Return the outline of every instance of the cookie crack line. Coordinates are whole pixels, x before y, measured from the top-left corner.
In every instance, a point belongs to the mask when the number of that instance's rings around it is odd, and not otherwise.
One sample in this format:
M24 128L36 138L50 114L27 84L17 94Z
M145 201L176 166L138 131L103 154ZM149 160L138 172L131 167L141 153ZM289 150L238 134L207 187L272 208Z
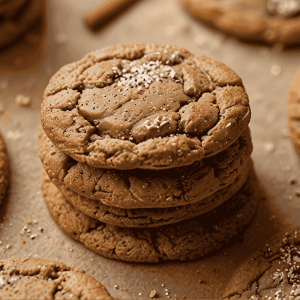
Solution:
M47 135L58 148L75 159L95 167L126 169L142 168L147 169L162 169L188 165L207 156L214 155L235 141L248 124L250 119L249 101L241 80L234 72L224 65L204 57L195 57L184 49L165 45L121 44L96 51L89 54L79 62L68 65L54 75L45 91L41 114L42 125ZM213 140L222 135L224 140L216 145Z

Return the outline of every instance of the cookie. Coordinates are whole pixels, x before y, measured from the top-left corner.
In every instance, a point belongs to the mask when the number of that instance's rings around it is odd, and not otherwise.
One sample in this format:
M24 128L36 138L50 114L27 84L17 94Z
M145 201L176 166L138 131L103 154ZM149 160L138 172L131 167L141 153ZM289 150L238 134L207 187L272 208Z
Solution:
M186 50L175 46L136 43L134 44L120 44L95 51L88 54L81 60L63 67L52 77L44 93L44 99L41 106L41 122L46 134L57 148L78 161L98 168L129 169L166 169L189 165L206 157L212 156L224 150L236 140L247 127L251 115L248 98L240 78L233 71L223 64L203 56L197 57Z
M183 5L193 17L205 24L226 34L245 41L256 42L271 44L277 44L281 46L288 46L295 45L300 43L300 0L254 0L250 1L246 0L212 0L208 1L198 0L181 0Z
M82 270L69 267L62 263L47 260L27 258L11 258L0 261L0 298L4 299L86 299L113 300L103 285L92 277L88 275Z
M63 195L51 182L43 170L42 177L42 192L47 206L52 216L59 226L69 235L74 239L82 243L89 249L103 256L108 258L131 262L158 262L164 260L187 260L196 259L208 254L222 247L232 238L241 232L250 221L254 214L257 203L257 198L255 195L255 185L256 180L254 174L243 189L230 199L214 210L198 218L198 217L169 226L164 226L160 228L136 229L119 227L105 224L82 213L68 202Z
M43 11L44 5L45 5L43 0L28 0L22 7L17 14L10 18L4 18L0 23L0 47L5 46L12 42L18 38L23 34L33 25L37 22L41 15Z
M68 156L53 145L42 129L40 129L38 141L39 149L39 155L44 168L47 172L50 179L56 179L75 192L85 197L95 200L99 200L104 204L115 207L132 209L137 208L166 207L185 205L199 201L219 190L231 184L242 171L247 163L252 151L252 146L250 132L248 127L243 134L230 146L225 150L212 157L204 159L189 166L172 169L162 170L145 170L141 169L129 170L114 170L94 168L84 163L79 163Z
M9 186L10 174L10 167L8 154L6 149L4 141L2 136L0 132L0 203L1 203L5 196Z
M287 115L289 130L289 135L291 139L298 154L300 155L300 100L300 89L299 85L300 77L300 68L299 68L293 78L291 84L287 101Z
M6 1L0 1L0 20L1 20L13 17L15 14L19 12L19 11L26 2L28 2L28 0L8 0Z
M208 197L198 202L183 206L167 208L130 209L123 209L105 205L98 201L92 200L82 196L67 188L64 183L55 179L50 180L62 192L64 196L70 203L84 214L99 220L101 222L122 227L144 228L155 227L172 224L204 214L212 210L233 196L245 183L248 177L250 168L252 170L252 162L250 162L243 171L229 186L216 192Z
M264 299L283 299L296 300L300 299L300 225L287 231L279 233L268 241L263 249L250 256L244 263L242 263L232 277L221 299L249 299L253 300Z

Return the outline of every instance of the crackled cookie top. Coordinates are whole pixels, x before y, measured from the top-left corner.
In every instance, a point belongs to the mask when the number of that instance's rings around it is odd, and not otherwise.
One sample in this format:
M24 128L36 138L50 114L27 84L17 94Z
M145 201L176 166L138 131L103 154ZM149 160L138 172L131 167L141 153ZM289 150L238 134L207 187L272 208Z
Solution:
M211 156L225 149L236 140L248 125L250 118L249 101L241 80L234 72L224 65L205 57L196 57L184 49L172 46L136 44L116 45L87 54L82 60L64 67L52 77L44 93L44 99L41 109L41 122L46 134L58 148L75 159L95 167L126 169L142 168L149 169L161 169L192 164L207 156Z
M92 277L86 274L82 270L69 267L62 263L39 259L25 258L12 258L0 261L0 298L3 299L63 299L83 299L113 300L103 285Z
M248 161L252 151L252 146L250 132L248 127L237 140L225 150L211 157L195 162L191 165L173 169L159 170L145 170L141 169L129 170L115 170L91 167L85 163L79 163L61 151L51 142L42 129L40 128L38 142L39 156L46 171L51 179L57 179L73 191L92 200L99 200L104 204L111 206L122 208L130 208L171 207L185 205L199 201L232 183L235 179L244 169Z
M10 170L8 153L7 152L3 138L0 132L0 203L1 203L5 196L9 185L10 175Z
M224 33L235 37L239 39L254 42L259 42L281 46L288 46L300 44L299 31L300 33L300 20L299 16L300 10L300 0L294 0L221 0L200 1L196 0L180 0L191 14L200 21L211 26Z
M187 260L196 259L206 255L220 248L244 229L251 219L254 214L258 198L255 195L255 175L237 194L210 213L192 219L158 228L121 228L117 226L105 224L82 213L68 202L60 191L52 184L44 171L42 172L42 190L46 204L51 214L60 227L62 229L74 239L82 243L89 249L105 257L132 262L157 262L161 260Z
M249 299L253 300L264 299L298 300L300 297L300 226L280 233L267 242L264 248L253 255L241 265L233 276L222 298L223 299Z

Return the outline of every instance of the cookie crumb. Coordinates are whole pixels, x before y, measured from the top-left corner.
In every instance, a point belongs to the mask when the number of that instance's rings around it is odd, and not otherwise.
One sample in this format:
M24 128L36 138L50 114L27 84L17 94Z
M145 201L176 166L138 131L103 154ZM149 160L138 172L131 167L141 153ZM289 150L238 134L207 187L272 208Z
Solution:
M2 90L7 88L8 86L8 81L5 80L1 80L0 83L0 89L2 89Z
M286 137L285 138L289 137L289 130L290 129L286 128L281 131L282 137Z
M56 35L55 39L55 43L59 44L63 44L67 41L67 37L66 34L62 33L60 33Z
M203 283L203 281L204 280L200 279L198 281L199 285L201 283Z
M198 47L199 47L203 46L206 42L206 37L203 35L199 35L195 38L195 42Z
M30 220L26 222L28 225L32 225L34 223Z
M23 244L25 244L25 239L23 238L19 238L18 241Z
M273 65L270 70L271 74L271 75L276 76L280 75L282 71L280 66L278 65Z
M156 293L157 295L156 290L152 290L150 293L150 298L152 298L156 297Z
M267 152L271 152L275 149L275 145L272 143L266 143L265 142L264 147Z
M4 120L9 121L10 119L10 115L8 113L4 113L3 116Z
M30 98L30 97L22 95L23 94L20 94L16 96L15 101L18 105L23 106L29 106L31 101Z

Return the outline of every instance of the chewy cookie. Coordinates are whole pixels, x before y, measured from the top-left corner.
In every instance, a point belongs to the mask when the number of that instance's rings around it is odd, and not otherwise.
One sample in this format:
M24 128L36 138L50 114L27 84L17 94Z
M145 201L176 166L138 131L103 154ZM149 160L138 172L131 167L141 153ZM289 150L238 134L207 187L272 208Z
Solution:
M68 156L53 145L42 129L40 129L38 138L39 154L41 160L44 168L50 178L56 186L62 185L83 196L95 200L99 200L104 204L115 207L132 209L136 208L167 207L185 205L197 202L211 195L215 192L226 187L235 181L236 177L244 170L252 151L252 146L250 132L248 127L243 134L230 146L225 150L212 157L206 158L201 161L196 162L189 166L172 169L162 170L145 170L141 169L129 170L115 170L94 168L84 163L79 163Z
M251 116L248 98L241 80L233 71L223 64L203 56L197 57L182 48L165 45L147 45L136 43L134 44L121 44L105 48L89 53L80 61L64 66L52 77L44 93L44 98L41 108L41 122L45 132L55 146L76 160L97 168L130 169L166 169L189 165L206 157L212 156L224 150L235 142L248 125Z
M10 169L8 153L7 152L3 138L0 132L0 203L1 203L5 196L9 185L10 175Z
M291 139L298 154L300 155L300 125L299 127L300 121L300 88L299 84L300 80L300 68L299 68L293 78L291 84L287 101L287 115L289 130L289 134Z
M92 277L84 273L83 270L69 267L62 263L39 259L25 258L12 258L0 261L0 299L7 299L78 299L113 300L103 285Z
M75 207L79 209L84 214L99 220L101 222L122 227L146 228L155 227L176 223L185 220L204 214L212 210L233 196L245 183L249 176L249 169L252 173L252 162L249 162L241 174L228 186L201 200L201 201L187 205L167 208L128 209L117 208L103 204L97 200L92 200L78 194L66 187L63 182L53 179L51 181L63 194L66 199Z
M232 277L221 299L249 299L253 300L264 299L278 299L296 300L300 299L300 226L284 232L279 233L267 242L265 248L255 253L241 265Z
M242 40L254 42L261 42L269 44L278 44L284 46L296 45L300 43L300 0L250 0L211 0L207 1L201 0L181 0L182 3L189 12L193 16L200 21L224 33L235 37Z
M27 0L20 8L16 10L12 17L12 11L8 14L3 14L0 18L0 47L6 46L8 44L12 42L18 38L23 34L33 25L37 22L43 12L44 7L45 3L44 0ZM0 12L1 10L1 6L4 10L4 4L7 4L9 6L14 4L15 0L10 0L9 4L5 2L5 3L0 4ZM17 0L18 4L21 2Z
M237 194L214 210L206 214L187 221L180 222L171 226L164 226L160 228L136 229L122 228L115 226L102 223L95 219L85 215L71 205L62 194L51 182L43 170L41 186L45 201L50 212L54 219L63 230L73 238L82 243L88 248L105 257L115 259L131 262L157 262L161 260L186 260L198 258L220 248L232 238L242 231L249 222L254 214L257 203L257 197L255 196L254 189L256 178L253 172L250 179Z

